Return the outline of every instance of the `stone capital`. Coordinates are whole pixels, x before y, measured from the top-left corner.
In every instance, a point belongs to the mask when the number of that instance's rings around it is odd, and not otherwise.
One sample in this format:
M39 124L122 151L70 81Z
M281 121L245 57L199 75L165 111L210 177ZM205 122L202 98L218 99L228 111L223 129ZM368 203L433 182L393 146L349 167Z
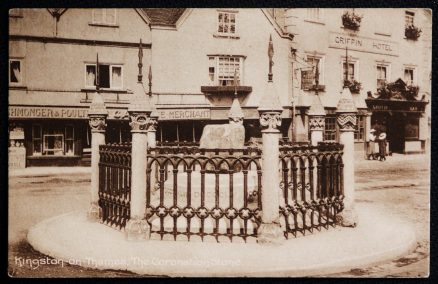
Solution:
M148 121L147 131L157 131L158 123L158 118L156 117L150 117L149 116Z
M260 244L272 244L276 245L281 244L283 243L285 239L283 230L278 222L268 223L264 223L262 222L259 227L258 230L257 242Z
M150 238L150 226L145 219L135 218L131 218L127 223L125 229L127 241L134 241L149 240Z
M282 120L281 116L281 112L273 111L259 111L260 115L260 120L259 118L261 129L262 127L262 132L267 132L278 133L279 131L278 129L281 125Z
M89 114L89 123L91 130L91 132L105 132L107 124L106 123L106 116L108 115L100 114Z
M310 131L324 131L325 125L325 116L309 116L309 127Z
M340 131L347 131L354 132L357 122L357 117L356 113L352 112L350 113L338 113L337 116L337 122L339 126Z
M130 122L129 124L131 128L131 132L133 132L146 133L150 124L150 119L147 112L131 111L128 110L130 118Z

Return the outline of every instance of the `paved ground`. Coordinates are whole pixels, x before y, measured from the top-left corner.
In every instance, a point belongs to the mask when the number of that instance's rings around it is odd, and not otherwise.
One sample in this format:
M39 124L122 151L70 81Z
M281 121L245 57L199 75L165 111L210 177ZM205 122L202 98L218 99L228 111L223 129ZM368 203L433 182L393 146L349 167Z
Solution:
M88 206L88 191L90 180L90 175L85 169L80 169L68 174L63 168L53 175L47 175L41 170L26 169L25 171L16 171L9 179L9 275L19 277L84 277L97 276L102 277L137 276L131 273L120 271L99 271L72 265L64 265L54 263L38 267L28 262L23 264L23 260L30 259L46 259L45 256L33 250L25 240L27 231L29 227L47 218L75 210L85 210ZM337 277L383 277L387 276L402 277L424 277L428 275L429 251L429 157L425 155L418 155L404 156L399 155L388 158L387 162L369 161L358 161L356 167L356 174L357 190L356 199L358 203L371 203L378 206L388 214L394 215L415 225L418 240L417 249L411 254L402 258L372 268L331 275ZM49 259L45 262L55 262Z

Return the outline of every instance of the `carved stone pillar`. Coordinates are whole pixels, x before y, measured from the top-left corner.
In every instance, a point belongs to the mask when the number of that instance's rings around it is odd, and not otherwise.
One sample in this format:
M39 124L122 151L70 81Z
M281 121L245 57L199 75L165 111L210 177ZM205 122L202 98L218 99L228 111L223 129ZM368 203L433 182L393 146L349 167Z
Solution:
M337 116L337 121L340 132L340 143L344 145L343 163L344 165L343 169L344 191L343 196L344 208L342 212L338 215L340 220L338 220L342 226L346 226L355 227L357 223L357 215L354 208L355 188L355 180L354 159L355 155L354 144L354 133L357 122L357 110L354 104L349 88L345 87L343 90L336 110Z
M146 181L147 159L147 151L148 137L147 132L151 122L149 116L152 110L148 101L140 95L132 102L128 109L128 112L130 116L130 123L132 136L131 181L130 221L129 219L125 229L128 240L148 240L150 237L150 227L145 218L146 208Z
M108 114L103 99L99 93L96 93L94 97L88 114L89 118L89 123L91 130L91 180L90 203L90 207L87 213L87 216L90 221L99 221L101 218L102 210L98 203L99 199L99 161L100 159L99 146L105 144L106 118Z
M279 212L280 198L279 194L280 190L279 186L280 182L279 177L279 144L280 132L278 129L281 125L281 111L260 111L260 123L262 130L262 141L263 145L262 158L262 222L258 230L258 243L279 243L284 240L283 231L281 228L279 221Z
M279 139L281 134L279 130L282 120L281 116L283 109L278 97L275 87L272 80L272 74L269 74L268 81L265 92L261 100L258 110L260 117L260 123L262 135L262 189L261 196L262 206L261 223L258 229L258 235L257 239L258 243L266 243L277 244L284 241L284 235L280 223L280 216L279 211L281 191L280 187L279 168Z

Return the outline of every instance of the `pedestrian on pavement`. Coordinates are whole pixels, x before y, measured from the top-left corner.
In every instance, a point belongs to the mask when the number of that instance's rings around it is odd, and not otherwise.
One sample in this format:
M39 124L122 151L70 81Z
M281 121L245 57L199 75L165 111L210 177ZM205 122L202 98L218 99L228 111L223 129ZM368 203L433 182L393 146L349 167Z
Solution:
M376 158L375 149L376 131L375 129L371 129L369 134L369 138L367 152L367 159L369 160L373 159L374 161Z
M378 138L379 152L378 157L379 161L385 161L386 159L386 134L387 133L383 132L379 134Z

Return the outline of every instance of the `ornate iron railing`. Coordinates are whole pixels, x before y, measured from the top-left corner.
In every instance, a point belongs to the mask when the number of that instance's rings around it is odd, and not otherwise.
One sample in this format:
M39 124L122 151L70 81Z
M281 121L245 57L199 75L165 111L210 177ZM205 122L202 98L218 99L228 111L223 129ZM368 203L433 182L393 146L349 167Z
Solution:
M100 145L99 150L100 155L99 168L99 205L102 209L102 222L110 226L120 229L124 228L130 217L131 180L131 144L127 143Z
M288 238L290 234L296 237L298 232L304 235L308 232L312 233L315 229L328 228L336 225L336 216L343 208L343 167L342 156L343 145L335 143L320 143L316 147L307 145L289 146L280 146L280 161L281 181L280 185L284 198L280 206L281 220L282 227L285 228L285 237Z
M198 147L164 147L148 148L146 204L147 219L151 226L151 237L156 236L162 239L167 235L175 240L183 238L188 240L192 237L196 236L203 240L208 235L219 241L223 238L231 240L235 237L239 237L246 241L250 237L256 237L258 227L260 223L261 197L261 167L260 163L261 153L258 148L230 149L202 149Z

